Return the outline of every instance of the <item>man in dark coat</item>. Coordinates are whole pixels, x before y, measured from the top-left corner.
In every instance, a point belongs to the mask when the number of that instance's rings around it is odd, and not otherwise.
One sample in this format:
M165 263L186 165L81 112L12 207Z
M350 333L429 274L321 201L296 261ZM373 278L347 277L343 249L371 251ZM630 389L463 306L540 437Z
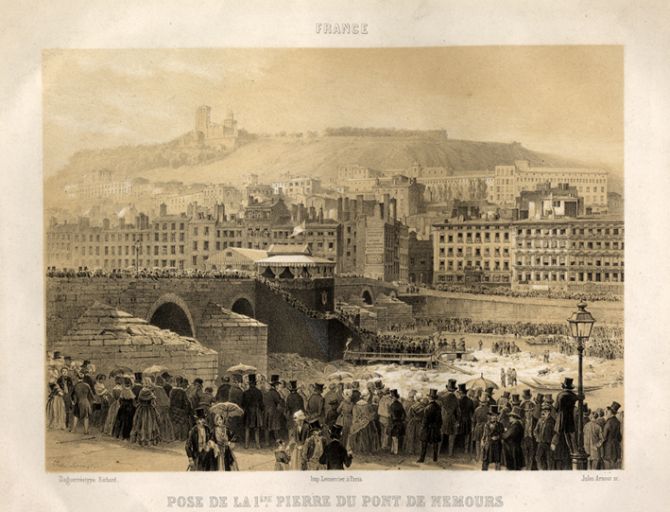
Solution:
M502 435L504 431L503 425L498 421L499 411L497 405L490 405L488 413L488 420L484 427L482 437L482 470L487 472L489 464L493 463L498 471L502 460Z
M556 404L556 408L557 414L555 428L555 448L554 458L557 465L557 469L571 469L570 456L575 450L576 443L575 438L576 429L575 424L575 408L578 398L574 390L573 379L567 376L561 386L564 389L557 395Z
M460 413L460 422L458 430L459 434L463 437L464 445L464 450L467 455L470 451L472 427L475 408L475 402L469 397L465 384L459 384L457 396L458 396Z
M78 419L82 419L84 424L84 434L89 434L89 419L92 413L92 404L95 398L91 387L83 379L84 375L80 374L77 377L77 381L73 389L73 411L74 419L73 419L71 431L75 432L77 427Z
M536 443L536 462L538 470L550 470L554 468L553 454L551 448L551 444L554 433L555 421L551 414L551 406L547 403L543 403L541 409L541 415L534 429L534 436Z
M256 374L249 374L249 388L243 392L242 401L242 408L244 412L245 442L245 449L248 449L250 433L254 433L255 444L257 449L260 449L260 430L263 424L262 422L264 407L262 392L256 386Z
M322 396L324 385L319 383L315 383L313 391L310 397L308 398L305 411L306 413L308 422L315 420L319 420L321 424L325 423L325 398Z
M508 428L502 435L503 445L505 456L505 462L508 470L520 470L525 466L522 447L522 443L524 436L524 430L521 417L522 411L520 407L514 406L509 414L510 424Z
M421 427L420 437L421 441L421 454L417 462L424 463L428 444L433 444L433 461L437 462L439 449L442 436L442 409L437 400L437 389L429 389L429 402L425 409Z
M520 405L523 414L524 434L524 438L522 443L522 447L527 470L536 469L535 462L535 448L534 429L537 422L534 415L535 403L532 401L532 397L530 389L524 389L522 397L523 399Z
M448 455L452 456L460 421L460 411L458 399L454 393L457 388L455 379L449 379L446 389L446 393L442 395L440 400L442 408L443 421L442 426L442 434L447 438L448 446Z
M226 402L230 401L229 396L230 398L230 392L231 386L230 381L230 377L224 376L222 379L222 384L218 388L215 397L215 402Z
M319 464L326 465L327 470L343 470L351 465L352 461L352 454L346 450L340 441L343 427L340 425L335 424L329 429L329 433L331 440L326 446L319 460Z
M264 389L263 393L264 415L263 419L265 440L266 445L270 446L271 435L275 443L279 438L280 422L280 416L283 412L283 400L276 388L279 384L279 375L272 375L269 385Z
M285 410L286 423L289 435L295 430L294 416L297 411L304 411L305 406L303 398L298 392L297 381L291 380L288 387L289 393L286 399Z
M64 366L61 370L61 376L57 379L57 383L63 392L63 398L65 407L66 419L66 427L70 428L72 421L72 398L74 386L72 379L68 376L69 370Z
M213 471L217 470L214 453L211 447L210 438L211 440L211 431L206 421L207 412L203 407L196 410L196 424L192 427L186 440L185 449L189 462L188 471Z
M390 390L390 395L392 398L392 402L389 407L389 429L388 434L391 439L391 452L397 455L405 433L405 428L406 412L400 400L399 392L395 389Z
M621 443L622 439L621 430L621 424L616 415L620 407L619 403L615 401L611 405L606 408L606 418L605 425L603 429L603 453L604 469L621 469L622 451Z
M360 385L359 381L354 381L352 384L352 391L351 402L355 405L361 398Z

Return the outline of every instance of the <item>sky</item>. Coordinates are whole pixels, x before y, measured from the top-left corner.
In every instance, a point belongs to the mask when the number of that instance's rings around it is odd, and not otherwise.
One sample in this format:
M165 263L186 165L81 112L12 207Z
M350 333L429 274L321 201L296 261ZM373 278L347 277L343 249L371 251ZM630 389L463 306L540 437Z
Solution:
M235 113L239 127L255 133L302 132L338 126L446 129L450 138L506 142L517 141L531 149L604 164L616 169L623 167L623 48L616 46L512 46L372 49L185 49L125 50L50 50L43 53L44 158L46 175L54 174L76 150L168 141L192 129L197 105L211 105L213 122L221 122L230 109Z

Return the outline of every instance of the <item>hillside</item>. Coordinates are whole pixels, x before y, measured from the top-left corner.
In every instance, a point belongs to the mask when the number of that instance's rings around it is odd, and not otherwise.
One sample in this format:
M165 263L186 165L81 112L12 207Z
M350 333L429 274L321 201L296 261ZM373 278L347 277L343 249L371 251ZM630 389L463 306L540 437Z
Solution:
M263 181L278 179L283 172L309 175L326 179L335 177L339 167L349 164L358 164L378 169L405 168L417 162L424 166L442 166L457 170L484 170L519 159L529 159L532 164L557 165L577 164L561 158L537 153L518 144L456 140L443 140L427 137L341 137L308 138L276 137L251 140L229 153L197 148L186 149L173 142L160 145L107 149L75 154L68 166L59 173L51 184L61 183L83 172L107 167L118 175L139 176L157 181L179 180L185 182L222 182L241 183L245 175L252 172L260 175Z

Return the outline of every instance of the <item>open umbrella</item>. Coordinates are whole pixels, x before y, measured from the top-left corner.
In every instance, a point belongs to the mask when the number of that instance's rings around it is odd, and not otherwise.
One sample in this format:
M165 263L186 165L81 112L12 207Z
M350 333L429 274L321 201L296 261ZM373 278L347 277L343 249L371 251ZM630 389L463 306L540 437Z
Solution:
M366 380L371 380L383 377L380 373L376 372L370 372L369 371L362 373L360 376L361 379Z
M333 380L342 382L347 381L352 381L354 377L352 376L354 375L349 372L343 371L339 370L341 371L336 371L328 375L327 378L329 380Z
M117 367L111 371L109 372L110 377L115 377L119 375L123 376L125 374L132 374L133 372L132 368L126 367Z
M258 371L256 367L240 363L240 364L232 366L225 371L228 373L234 374L245 375L255 373Z
M471 379L465 383L468 389L482 389L484 390L490 387L494 389L498 389L498 385L492 381L483 377L483 373L481 373L479 378Z
M168 371L168 368L164 366L158 365L153 365L149 367L145 369L144 369L142 373L146 375L159 374Z
M212 405L209 410L210 414L217 414L221 416L225 419L231 417L236 417L241 416L245 413L242 408L236 404L231 402L219 402Z

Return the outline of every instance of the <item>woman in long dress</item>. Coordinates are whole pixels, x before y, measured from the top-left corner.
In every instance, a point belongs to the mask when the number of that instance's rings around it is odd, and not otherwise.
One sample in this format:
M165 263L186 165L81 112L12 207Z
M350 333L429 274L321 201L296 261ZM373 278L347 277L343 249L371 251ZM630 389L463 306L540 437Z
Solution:
M105 374L100 374L96 377L96 381L94 385L94 392L96 400L92 417L92 424L97 427L102 431L104 431L104 427L108 414L112 400L112 396L105 384L106 378Z
M161 440L164 442L171 442L175 440L175 436L172 421L170 417L170 400L163 386L165 383L162 377L157 377L156 384L152 389L156 398L156 407L158 414L158 418Z
M120 404L119 400L123 386L123 378L120 376L115 376L115 384L111 391L111 403L109 407L103 428L103 432L108 435L112 435L113 430Z
M52 430L66 430L66 419L65 404L63 396L64 395L63 391L56 382L49 382L49 395L46 406L47 429Z
M339 414L336 423L342 426L342 432L341 441L343 446L347 446L350 431L353 420L353 411L354 405L351 400L352 394L352 389L344 389L343 401L340 404L337 409Z
M295 426L291 431L288 449L290 456L289 470L306 470L306 466L303 459L303 452L305 443L309 435L309 427L306 421L306 414L301 410L294 413L294 422Z
M217 414L214 418L214 427L211 435L212 447L216 461L217 467L219 471L238 471L239 469L235 455L233 451L235 439L233 433L228 427L225 420L221 415Z
M413 455L420 454L421 446L420 434L424 415L424 410L428 403L428 400L417 393L414 398L414 402L409 406L406 427L406 432L403 449L407 453Z
M133 425L133 420L136 410L136 399L132 389L133 383L130 378L124 378L124 383L118 399L119 405L112 431L112 436L125 440L129 440Z
M153 391L153 381L148 377L143 378L143 387L140 391L138 397L138 405L133 420L133 425L129 440L144 446L151 445L156 445L161 440L158 413L156 407L156 397Z
M355 453L374 453L380 450L380 439L375 420L376 414L376 406L369 403L364 396L353 406L352 423L349 440L349 449Z

